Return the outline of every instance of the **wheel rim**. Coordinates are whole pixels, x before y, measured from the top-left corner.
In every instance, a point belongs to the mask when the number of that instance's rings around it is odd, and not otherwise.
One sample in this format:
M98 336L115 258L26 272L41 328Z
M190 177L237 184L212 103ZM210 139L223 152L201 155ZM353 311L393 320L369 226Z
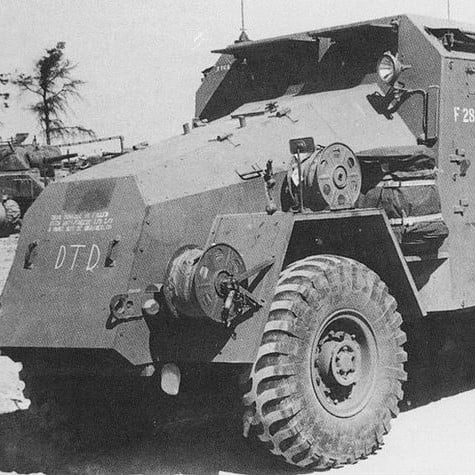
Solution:
M351 417L361 411L371 399L378 361L378 352L376 340L373 331L366 318L358 312L353 310L341 310L330 315L315 337L312 349L310 369L314 392L321 405L330 413L338 417Z

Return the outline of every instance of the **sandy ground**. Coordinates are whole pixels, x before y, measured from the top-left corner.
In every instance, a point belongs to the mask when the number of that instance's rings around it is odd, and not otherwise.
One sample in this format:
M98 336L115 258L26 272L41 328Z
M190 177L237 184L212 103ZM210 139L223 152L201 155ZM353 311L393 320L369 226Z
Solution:
M402 414L393 425L393 429L386 439L386 445L380 453L352 467L343 468L339 473L351 475L366 474L475 474L475 427L473 423L475 419L475 391L472 390Z
M0 473L12 472L25 473L32 472L86 474L116 473L121 474L245 474L252 475L265 474L296 473L261 449L257 449L241 437L237 412L238 403L233 390L221 392L219 384L199 397L192 386L184 389L184 394L177 399L163 398L154 383L148 383L148 394L153 391L158 412L153 424L142 423L141 414L149 408L140 387L108 381L118 396L106 396L112 394L103 382L89 378L68 386L67 406L74 409L73 428L57 430L63 424L45 424L37 413L33 418L23 413L7 416L0 426ZM393 421L393 429L385 440L385 446L376 454L354 465L330 472L352 475L361 474L475 474L475 390L475 329L465 326L457 330L446 321L422 329L426 347L435 351L415 363L405 388L406 396L399 419ZM13 257L18 236L0 240L0 289L3 284ZM185 419L177 425L166 425L171 412L179 414ZM418 338L408 349L414 353L425 353ZM203 416L200 422L187 422L186 417ZM42 415L55 408L42 406ZM73 437L82 443L68 444ZM130 431L131 420L134 428L140 431Z
M36 446L26 438L16 449L21 460L12 466L4 461L0 463L0 468L21 472L42 470L46 473L99 474L106 473L129 474L227 474L270 475L296 472L277 462L264 451L254 449L239 436L237 430L230 421L222 420L171 433L138 439L124 440L119 446L105 447L71 454L65 460L52 461L53 448L46 444ZM393 424L393 428L382 450L358 464L329 472L352 475L361 474L437 474L446 475L475 473L475 429L472 422L475 418L475 389L404 413ZM38 460L33 461L35 451Z

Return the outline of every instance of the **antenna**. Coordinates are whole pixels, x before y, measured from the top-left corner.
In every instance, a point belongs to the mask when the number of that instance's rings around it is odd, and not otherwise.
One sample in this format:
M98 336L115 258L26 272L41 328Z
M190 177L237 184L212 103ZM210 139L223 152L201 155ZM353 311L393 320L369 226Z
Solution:
M241 32L245 33L245 23L244 6L244 0L241 0Z
M249 38L246 33L245 24L244 4L244 0L241 0L241 33L238 40L236 42L238 43L248 41L250 41Z
M450 0L447 0L447 17L450 22L451 17L450 19Z

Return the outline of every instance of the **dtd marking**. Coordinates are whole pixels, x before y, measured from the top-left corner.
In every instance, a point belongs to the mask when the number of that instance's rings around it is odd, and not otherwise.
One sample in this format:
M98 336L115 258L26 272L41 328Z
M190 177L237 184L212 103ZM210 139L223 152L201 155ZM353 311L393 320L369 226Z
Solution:
M64 269L74 270L77 266L79 262L84 261L78 257L80 256L87 255L87 264L85 267L85 272L93 272L98 265L101 257L101 253L99 248L96 244L92 244L90 247L83 244L73 244L71 245L60 245L54 267L55 270L66 268Z

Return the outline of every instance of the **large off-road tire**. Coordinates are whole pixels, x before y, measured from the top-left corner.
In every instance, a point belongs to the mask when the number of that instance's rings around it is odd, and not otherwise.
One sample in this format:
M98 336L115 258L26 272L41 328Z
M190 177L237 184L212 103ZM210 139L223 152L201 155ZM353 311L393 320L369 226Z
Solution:
M281 273L256 360L250 375L250 389L243 399L246 410L244 421L245 436L250 429L274 454L282 456L288 463L302 467L323 469L354 462L371 454L381 445L383 436L390 430L390 419L399 413L398 402L403 398L402 383L407 378L402 364L408 359L403 347L407 337L400 327L402 319L396 308L396 301L388 292L387 287L375 273L359 262L338 256L320 255L305 258L292 264Z

